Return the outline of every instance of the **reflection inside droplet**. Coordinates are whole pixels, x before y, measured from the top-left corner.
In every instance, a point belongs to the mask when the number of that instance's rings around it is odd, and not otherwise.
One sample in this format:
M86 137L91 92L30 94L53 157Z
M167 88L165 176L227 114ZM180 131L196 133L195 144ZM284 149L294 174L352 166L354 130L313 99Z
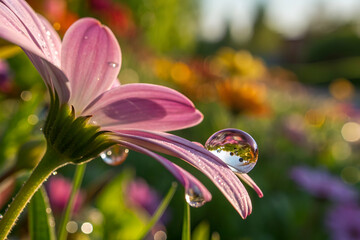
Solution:
M100 156L103 160L106 163L110 165L115 166L120 164L124 162L128 155L129 151L128 149L120 145L116 145L106 150L100 154Z
M205 202L204 198L201 192L198 188L199 187L194 186L191 188L186 189L186 191L185 198L187 202L191 207L195 207L197 208L202 206L206 203Z
M225 129L215 133L209 138L205 144L205 147L211 152L218 157L225 163L229 166L231 170L240 173L248 173L256 164L258 157L258 148L256 143L254 139L247 133L243 131L236 129Z

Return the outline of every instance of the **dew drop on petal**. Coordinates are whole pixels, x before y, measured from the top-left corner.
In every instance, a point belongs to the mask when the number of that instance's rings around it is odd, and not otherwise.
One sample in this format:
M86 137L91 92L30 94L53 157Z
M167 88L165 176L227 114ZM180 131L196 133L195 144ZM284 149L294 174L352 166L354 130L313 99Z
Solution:
M119 64L114 62L108 62L108 65L113 68L115 68L119 66Z
M88 36L84 36L84 39L87 40L88 38Z
M186 189L185 199L188 204L192 207L193 207L197 208L202 206L205 204L205 200L201 192L198 188L199 187L194 186L193 187Z
M106 163L113 166L119 165L124 162L128 155L129 151L130 150L120 145L116 145L100 153L100 156L103 160Z
M205 144L205 148L211 152L219 158L226 164L227 164L232 171L240 173L248 173L255 166L258 159L258 148L256 143L254 139L247 133L243 131L236 129L225 129L215 133L207 140Z

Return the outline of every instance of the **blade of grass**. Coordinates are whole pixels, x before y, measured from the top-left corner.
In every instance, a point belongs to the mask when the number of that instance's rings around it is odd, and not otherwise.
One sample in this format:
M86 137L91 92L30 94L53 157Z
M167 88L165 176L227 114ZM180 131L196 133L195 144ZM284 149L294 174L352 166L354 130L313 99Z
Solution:
M29 224L29 228L30 236L32 240L55 240L54 224L54 220L51 211L46 193L42 186L34 195L29 204L28 214Z
M184 206L184 214L183 223L182 236L182 240L190 240L190 225L191 227L190 220L190 208L189 204L185 201L184 200L185 205Z
M167 208L171 200L172 199L177 188L177 183L175 182L173 182L171 187L154 214L151 219L145 227L140 235L139 235L138 239L144 239L145 237L148 233L158 221L163 214L164 212Z
M73 209L75 201L75 198L79 189L85 172L86 164L79 164L81 165L77 165L73 181L73 185L70 197L68 201L66 209L63 215L59 230L59 235L58 240L65 240L67 239L67 235L66 226L68 222L71 218L71 216Z

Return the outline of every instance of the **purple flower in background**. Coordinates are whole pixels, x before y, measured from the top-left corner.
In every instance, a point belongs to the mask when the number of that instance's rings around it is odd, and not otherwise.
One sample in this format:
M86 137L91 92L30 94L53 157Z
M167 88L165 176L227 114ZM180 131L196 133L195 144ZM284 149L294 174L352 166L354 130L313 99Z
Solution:
M0 92L6 93L10 91L11 89L10 76L10 72L8 64L4 61L0 59Z
M145 209L150 215L154 214L161 201L160 197L157 192L150 188L150 186L144 181L146 180L140 179L139 178L130 182L127 187L126 192L127 199L131 205Z
M303 166L294 167L291 171L291 178L299 185L305 190L311 194L319 198L332 200L338 202L355 202L358 198L358 193L351 187L342 182L340 178L333 176L328 172L323 169L314 169L307 167Z
M49 201L51 205L52 209L55 213L61 213L66 207L71 194L72 186L71 182L62 176L56 175L57 176L52 176L49 180L46 188L48 193ZM84 200L84 195L80 190L76 195L73 211L75 213L80 209L82 204Z
M326 216L325 222L325 226L326 226L330 235L331 239L338 240L360 240L360 208L353 204L348 204L346 205L339 205L330 210Z
M52 102L61 106L68 105L73 109L73 117L78 119L87 118L92 126L97 126L119 144L155 158L171 172L185 188L192 198L201 199L203 203L211 200L211 194L197 179L188 172L153 151L159 152L180 158L194 166L204 173L221 191L244 219L252 212L252 206L250 198L243 184L226 164L213 154L199 146L187 140L164 132L190 127L199 123L203 117L190 100L178 92L169 88L151 84L133 84L119 85L117 78L121 64L121 53L119 45L114 35L107 27L100 24L97 20L90 18L80 19L69 28L62 41L55 30L47 20L35 13L24 0L0 0L0 36L8 41L18 45L23 49L42 77L53 96L59 97ZM245 181L262 196L261 191L251 179L244 173ZM76 137L72 141L65 146L76 146ZM47 141L56 149L56 144L62 141ZM70 151L69 149L57 150L62 153ZM54 129L53 136L58 136ZM64 126L57 126L56 130ZM71 155L71 159L76 159Z

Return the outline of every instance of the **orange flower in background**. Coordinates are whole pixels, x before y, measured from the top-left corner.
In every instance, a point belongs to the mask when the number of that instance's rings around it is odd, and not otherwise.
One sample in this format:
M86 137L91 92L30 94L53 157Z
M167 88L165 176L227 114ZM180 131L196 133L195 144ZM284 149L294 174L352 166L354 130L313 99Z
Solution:
M267 91L266 87L263 83L251 82L244 81L240 78L231 78L220 82L216 84L217 93L220 101L226 106L234 113L241 113L259 115L263 115L269 113L269 107L266 103L266 97Z

